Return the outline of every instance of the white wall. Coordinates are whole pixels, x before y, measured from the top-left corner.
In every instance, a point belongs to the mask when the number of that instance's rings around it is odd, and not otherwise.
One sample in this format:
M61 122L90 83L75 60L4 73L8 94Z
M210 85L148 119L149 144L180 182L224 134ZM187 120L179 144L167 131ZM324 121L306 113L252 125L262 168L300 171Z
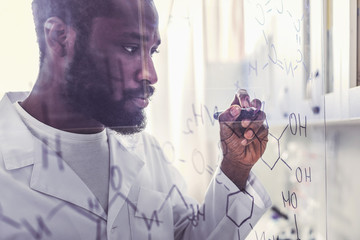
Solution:
M7 91L11 91L30 90L36 80L38 71L38 50L31 9L31 1L25 0L15 0L13 1L0 1L0 27L1 31L0 58L0 95Z

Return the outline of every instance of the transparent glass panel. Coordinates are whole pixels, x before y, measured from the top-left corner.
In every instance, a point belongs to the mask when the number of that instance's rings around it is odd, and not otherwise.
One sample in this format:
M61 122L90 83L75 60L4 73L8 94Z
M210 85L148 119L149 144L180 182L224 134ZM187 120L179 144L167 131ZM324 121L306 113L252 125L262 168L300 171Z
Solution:
M213 176L213 170L219 166L222 158L219 140L219 123L212 117L215 112L229 107L237 90L246 88L251 98L259 98L267 118L266 124L269 128L269 140L266 151L255 166L254 171L270 194L273 205L256 226L244 224L238 228L254 228L246 239L326 239L326 178L324 112L324 101L322 93L325 88L325 70L322 66L323 60L322 39L323 19L323 5L309 1L217 1L179 1L175 0L165 30L167 45L167 69L175 69L167 72L168 82L159 82L170 94L161 99L154 97L154 103L151 110L158 117L152 119L152 130L158 137L168 155L175 163L186 178L191 194L202 201L208 183ZM155 101L168 104L168 114L159 119L158 114L162 111L156 107Z
M223 158L223 153L219 122L214 116L230 107L240 89L246 89L251 99L261 100L261 110L267 114L263 125L269 130L267 148L252 170L268 193L272 201L272 205L255 225L249 223L254 209L251 200L256 196L256 192L245 192L251 204L246 207L248 215L239 214L237 218L230 215L227 209L220 213L229 228L233 239L261 240L270 239L360 239L359 233L355 231L359 221L356 210L357 201L360 197L356 175L359 168L358 123L351 122L346 125L326 121L324 93L334 93L333 55L334 51L332 25L333 1L287 0L154 0L160 17L159 30L161 38L160 53L151 57L157 72L158 82L154 84L157 89L146 109L147 125L145 131L153 135L158 141L152 142L159 158L164 161L161 166L174 165L184 178L187 185L188 195L199 202L203 202L210 182L221 185L217 172ZM30 91L36 81L39 67L38 50L29 0L0 2L0 27L2 34L0 49L0 94L11 91ZM94 198L87 198L80 210L72 204L44 205L34 201L39 210L48 207L47 215L31 207L19 212L5 206L4 200L10 205L13 201L24 199L16 196L0 194L0 229L5 226L17 231L37 239L53 234L52 227L63 225L50 222L66 210L73 222L83 218L95 226L88 231L77 231L78 234L89 233L95 239L117 231L121 225L108 227L104 216L97 212L100 208ZM122 222L141 231L145 239L159 239L165 224L172 223L158 218L164 205L170 213L174 210L164 203L170 198L183 200L184 206L191 212L184 220L185 224L194 228L208 223L212 216L207 205L186 204L185 193L167 189L160 193L151 195L152 190L137 191L134 187L129 197L118 193L109 204L109 208L120 199L125 201L128 206L124 211L133 213ZM136 134L121 140L124 147L132 150L141 148L133 154L146 158L147 145L137 145ZM118 191L122 185L122 168L111 168L110 187ZM30 181L16 172L11 172L11 182L25 182L28 190ZM10 176L10 171L1 163L0 180ZM1 149L8 145L4 133L0 131ZM224 198L228 201L239 192L230 189ZM162 176L156 176L156 183L165 184ZM359 30L359 1L357 1L357 26ZM55 149L52 158L59 159L59 149ZM74 226L66 221L61 221L69 229ZM57 148L59 139L54 137L53 145ZM143 15L135 15L134 19L143 20ZM132 52L134 46L126 46L126 50ZM342 11L342 16L347 14L346 5ZM23 235L10 235L9 239L15 236L22 239ZM245 231L250 231L248 236L241 235ZM9 116L0 115L1 121ZM142 60L136 63L147 66ZM123 164L123 169L132 170ZM141 197L150 194L153 198ZM44 156L49 153L41 149ZM74 184L69 179L68 186ZM175 172L171 177L178 177Z

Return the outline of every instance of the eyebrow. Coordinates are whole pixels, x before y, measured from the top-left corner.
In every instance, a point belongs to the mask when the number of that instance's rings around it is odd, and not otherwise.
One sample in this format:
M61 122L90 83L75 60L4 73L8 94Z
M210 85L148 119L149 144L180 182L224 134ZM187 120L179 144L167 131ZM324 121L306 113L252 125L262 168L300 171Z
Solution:
M146 41L147 43L149 40L149 36L138 34L140 33L134 32L127 32L123 33L124 38L125 37L129 37L135 40L141 41L142 40ZM160 39L155 43L158 45L162 44Z

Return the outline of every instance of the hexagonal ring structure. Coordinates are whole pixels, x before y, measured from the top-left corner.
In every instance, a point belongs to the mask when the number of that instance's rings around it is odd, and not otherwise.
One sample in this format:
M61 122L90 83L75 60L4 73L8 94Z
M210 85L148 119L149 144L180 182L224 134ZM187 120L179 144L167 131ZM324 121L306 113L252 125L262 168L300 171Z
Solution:
M239 227L248 220L251 219L253 211L254 203L254 197L244 190L242 190L230 194L227 196L226 215L237 227ZM230 208L230 203L234 201L239 201L242 203L240 204L231 204ZM239 205L241 209L232 209L235 208L233 207L238 208Z

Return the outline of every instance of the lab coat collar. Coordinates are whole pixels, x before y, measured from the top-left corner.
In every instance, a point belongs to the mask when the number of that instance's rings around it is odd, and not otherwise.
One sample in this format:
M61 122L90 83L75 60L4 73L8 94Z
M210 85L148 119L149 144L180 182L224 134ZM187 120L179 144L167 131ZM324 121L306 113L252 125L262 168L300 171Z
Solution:
M6 117L0 118L0 148L4 161L6 170L13 170L28 166L33 165L33 169L30 182L30 187L35 190L50 195L81 207L99 216L108 221L108 232L110 231L117 215L126 201L131 187L144 164L143 160L133 152L130 152L124 145L124 138L116 134L111 130L107 130L109 140L110 152L110 173L109 196L109 214L107 215L95 197L86 185L58 154L32 135L23 122L12 105L13 102L23 100L28 95L25 93L15 93L11 94L6 94L0 102L0 110Z
M80 178L64 160L60 157L58 153L50 148L38 139L35 139L34 143L35 147L33 169L30 182L30 187L35 190L46 194L63 200L81 207L93 213L106 220L106 213L97 199L92 192Z
M106 220L106 214L97 199L82 180L78 176L57 153L31 134L31 133L23 122L12 104L17 101L21 101L25 99L28 94L26 93L16 92L18 93L7 93L0 102L0 111L4 117L0 118L0 149L4 162L6 170L14 170L33 165L30 183L32 189L63 200L81 207L99 216Z
M0 119L0 151L4 160L5 168L8 170L12 170L27 166L33 164L34 144L28 144L33 142L34 138L22 121L12 104L17 101L21 101L25 99L28 93L20 92L16 92L12 93L6 93L3 97L0 103L0 112L2 113L2 117Z

